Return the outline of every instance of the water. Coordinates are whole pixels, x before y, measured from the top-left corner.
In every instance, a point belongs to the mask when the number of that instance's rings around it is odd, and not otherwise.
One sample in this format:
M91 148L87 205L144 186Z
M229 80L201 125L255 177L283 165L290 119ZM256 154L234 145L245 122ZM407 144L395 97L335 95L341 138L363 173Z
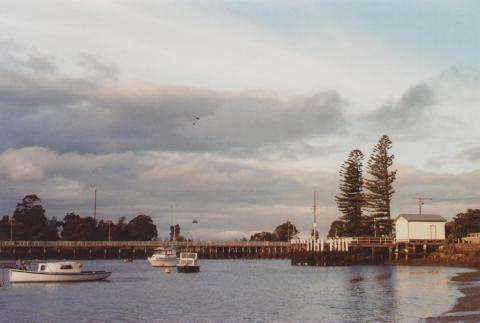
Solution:
M109 281L103 282L32 284L12 284L0 288L0 322L211 322L239 322L292 321L351 322L381 321L388 322L416 322L427 316L437 315L450 309L460 294L449 278L456 273L469 270L440 267L392 267L370 266L334 267L294 267L284 260L201 260L201 272L197 274L178 274L174 269L170 275L158 268L153 268L145 261L137 260L131 264L118 261L84 261L84 269L107 269L113 272Z

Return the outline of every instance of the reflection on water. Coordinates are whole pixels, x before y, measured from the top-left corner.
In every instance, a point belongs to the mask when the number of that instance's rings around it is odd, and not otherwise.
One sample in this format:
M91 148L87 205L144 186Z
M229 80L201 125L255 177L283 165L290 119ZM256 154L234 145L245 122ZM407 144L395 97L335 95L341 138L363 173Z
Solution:
M18 284L0 288L0 322L63 322L67 321L86 322L145 322L240 321L252 322L265 321L318 321L322 322L383 321L415 322L423 317L432 316L447 311L454 303L459 293L448 279L460 269L435 267L406 267L359 266L345 267L291 267L288 261L272 260L202 260L201 272L197 274L179 274L173 269L170 275L158 268L153 268L145 261L138 260L133 263L125 263L118 261L84 261L84 268L109 270L113 272L109 283Z

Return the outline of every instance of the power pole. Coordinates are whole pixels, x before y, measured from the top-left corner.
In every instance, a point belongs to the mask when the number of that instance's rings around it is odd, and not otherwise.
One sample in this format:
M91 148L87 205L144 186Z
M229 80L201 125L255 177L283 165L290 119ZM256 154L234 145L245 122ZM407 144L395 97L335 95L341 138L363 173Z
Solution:
M314 216L314 236L316 240L317 234L317 212L316 195L316 191L314 191L314 206L313 210Z
M290 240L290 234L289 229L290 225L290 221L291 220L287 219L287 242L291 241Z
M10 241L13 241L13 230L14 224L14 220L13 217L10 221Z
M416 199L419 207L419 214L421 217L422 213L422 205L426 204L423 202L429 200L430 200L431 202L432 198L419 197L414 198Z
M97 190L95 187L94 192L94 211L93 218L96 219L96 215L97 203Z

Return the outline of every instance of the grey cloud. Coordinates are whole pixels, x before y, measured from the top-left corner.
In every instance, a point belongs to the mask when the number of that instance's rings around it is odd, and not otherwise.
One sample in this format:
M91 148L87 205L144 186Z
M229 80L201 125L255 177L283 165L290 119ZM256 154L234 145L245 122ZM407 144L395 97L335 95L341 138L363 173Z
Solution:
M84 153L137 151L142 150L185 151L227 151L237 149L248 151L261 147L284 144L337 133L343 129L345 103L336 92L323 92L310 96L285 99L273 94L260 92L220 92L184 87L160 86L139 82L126 82L87 78L79 78L37 73L19 73L2 69L0 77L0 125L2 138L0 149L17 148L28 146L42 146L61 152L76 151ZM193 124L197 116L200 120Z
M403 94L399 100L388 103L364 117L365 120L377 126L377 127L392 130L406 130L410 131L413 127L417 127L426 116L427 111L435 105L435 91L430 85L423 83L411 87Z
M468 149L467 149L459 153L457 156L458 159L466 160L471 161L475 161L480 160L480 147L476 147Z
M118 68L113 64L98 55L94 55L87 53L83 53L79 55L80 60L78 65L86 69L93 72L92 76L97 77L111 79L116 78L119 74Z
M151 214L157 223L166 229L172 220L188 226L192 218L198 219L205 227L220 232L233 227L245 231L269 229L288 218L295 218L302 223L308 223L310 219L311 194L315 184L321 182L325 185L318 189L319 204L328 208L333 203L331 190L336 186L337 174L289 171L267 164L237 160L233 158L211 156L207 154L177 154L153 152L96 155L71 153L60 154L40 147L30 147L17 150L9 150L0 154L0 178L8 190L0 194L0 214L11 213L16 203L26 194L35 193L42 197L49 216L63 217L65 213L72 210L84 215L91 214L93 187L97 187L99 192L98 213L101 218L115 218L143 213ZM325 223L333 217L332 213L323 214Z

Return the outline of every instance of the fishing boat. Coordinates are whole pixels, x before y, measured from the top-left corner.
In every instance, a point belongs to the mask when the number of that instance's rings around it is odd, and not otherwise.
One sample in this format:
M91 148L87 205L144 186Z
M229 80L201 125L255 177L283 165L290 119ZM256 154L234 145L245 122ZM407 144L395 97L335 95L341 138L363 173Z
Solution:
M191 252L184 252L180 253L180 259L177 265L177 272L180 273L193 273L198 272L200 271L200 267L197 253Z
M152 256L148 258L148 260L152 266L153 267L173 267L177 266L178 260L177 256L176 255L176 249L174 248L164 247L161 247L154 249L154 252Z
M93 281L102 280L108 278L111 274L111 272L105 271L81 271L82 263L67 261L69 262L53 262L39 263L38 266L37 271L27 270L26 268L20 269L9 269L9 279L10 283L20 283L43 282L70 282Z

